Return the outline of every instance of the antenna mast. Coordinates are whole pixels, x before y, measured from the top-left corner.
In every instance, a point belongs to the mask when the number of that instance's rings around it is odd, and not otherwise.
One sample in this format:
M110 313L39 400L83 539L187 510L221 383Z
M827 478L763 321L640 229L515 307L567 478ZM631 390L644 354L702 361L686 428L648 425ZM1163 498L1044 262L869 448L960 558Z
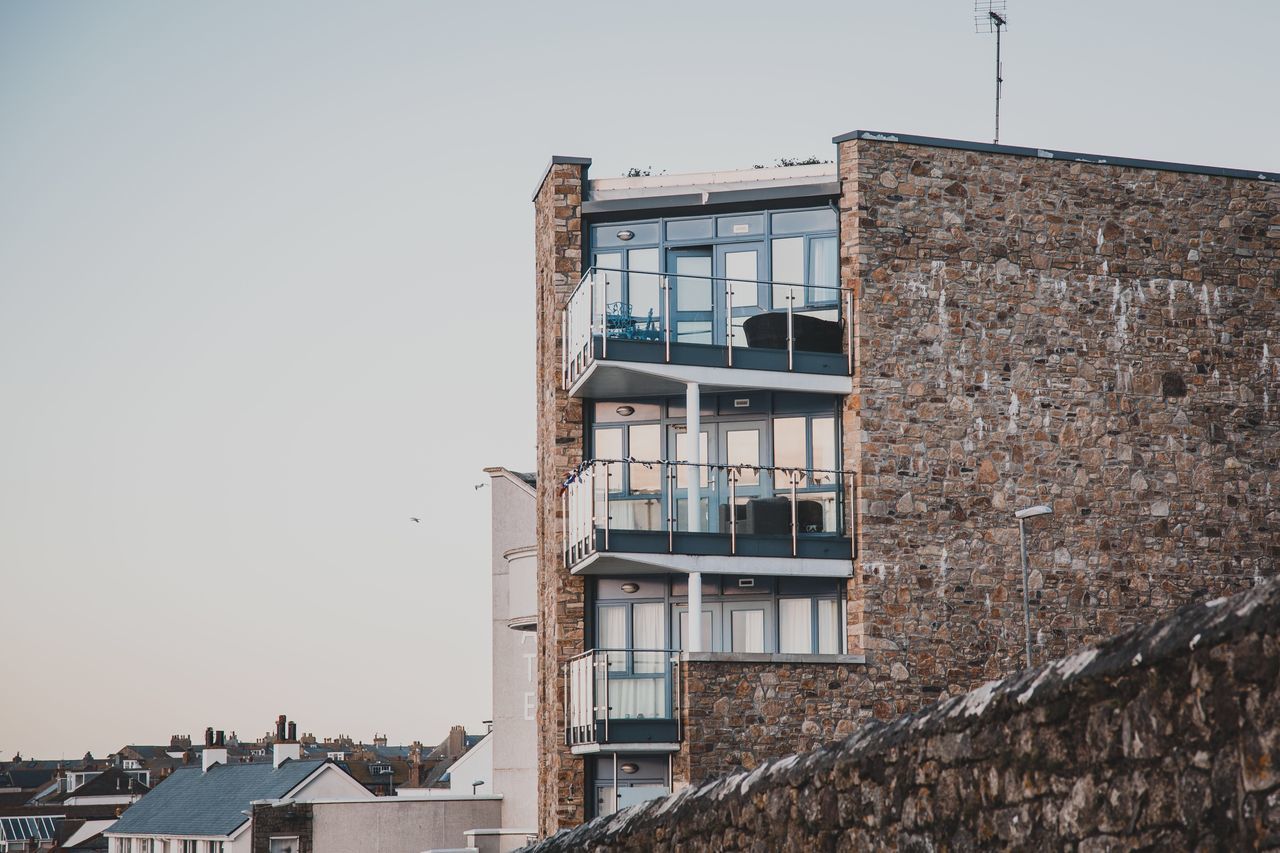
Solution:
M1000 104L1003 83L1001 59L1001 41L1002 29L1008 25L1006 6L1007 0L975 0L974 14L975 30L980 33L989 33L994 31L996 35L995 100L995 130L993 143L999 143L999 126Z

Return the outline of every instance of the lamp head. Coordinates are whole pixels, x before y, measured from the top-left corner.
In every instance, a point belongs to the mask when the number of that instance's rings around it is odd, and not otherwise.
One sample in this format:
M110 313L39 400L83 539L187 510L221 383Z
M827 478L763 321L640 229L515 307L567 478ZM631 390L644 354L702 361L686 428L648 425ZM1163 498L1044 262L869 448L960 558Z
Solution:
M1046 505L1036 505L1016 511L1014 514L1017 519L1022 520L1039 516L1052 514L1053 511L1051 507Z

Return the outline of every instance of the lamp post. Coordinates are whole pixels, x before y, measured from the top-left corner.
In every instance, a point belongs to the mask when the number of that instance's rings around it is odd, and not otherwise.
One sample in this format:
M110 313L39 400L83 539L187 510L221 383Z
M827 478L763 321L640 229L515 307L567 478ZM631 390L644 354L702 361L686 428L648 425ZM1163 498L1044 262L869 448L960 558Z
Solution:
M1029 601L1029 577L1026 538L1026 521L1031 518L1052 514L1052 507L1045 505L1036 505L1015 511L1014 516L1018 519L1021 548L1022 584L1024 611L1025 644L1026 664L1029 669L1032 665L1032 650Z

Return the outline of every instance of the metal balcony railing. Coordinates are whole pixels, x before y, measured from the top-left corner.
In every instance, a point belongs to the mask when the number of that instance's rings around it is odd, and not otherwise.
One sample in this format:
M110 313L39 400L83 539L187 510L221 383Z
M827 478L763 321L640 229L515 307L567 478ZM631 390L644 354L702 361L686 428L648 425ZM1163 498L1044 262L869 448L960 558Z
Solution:
M735 367L735 350L786 352L786 370L797 370L797 353L844 354L850 376L853 372L852 292L845 288L799 283L592 267L584 274L563 311L563 384L567 390L597 358L608 360L610 344L642 342L661 348L660 363L681 363L680 349L689 345L715 346L724 348L724 366Z
M680 698L678 652L670 649L593 649L570 659L564 667L565 685L565 736L568 746L628 742L679 741Z
M807 540L838 539L847 535L847 507L854 506L852 491L856 481L851 472L826 469L656 461L599 459L586 461L573 470L562 485L565 563L569 568L597 551L626 550L643 539L645 550L652 550L655 542L668 553L684 553L681 546L704 533L725 538L725 554L751 553L763 556L799 556ZM699 531L690 531L688 508L689 478L695 476L699 486ZM752 540L769 539L775 546L767 553L743 547Z

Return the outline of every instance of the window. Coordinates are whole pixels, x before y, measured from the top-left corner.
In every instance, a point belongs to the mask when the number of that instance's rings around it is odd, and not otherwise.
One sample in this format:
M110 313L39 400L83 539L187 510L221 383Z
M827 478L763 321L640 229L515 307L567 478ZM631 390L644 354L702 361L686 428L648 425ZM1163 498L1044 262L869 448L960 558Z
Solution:
M269 842L269 853L298 853L299 847L299 841L298 837L272 837Z
M118 839L118 853L133 853L133 839L127 838Z
M181 840L181 853L199 853L198 846L199 846L199 842L195 840Z
M207 853L224 853L224 842L220 841L207 841Z
M778 601L779 621L779 651L783 653L810 654L838 654L841 650L840 625L840 601L835 598L785 598Z

